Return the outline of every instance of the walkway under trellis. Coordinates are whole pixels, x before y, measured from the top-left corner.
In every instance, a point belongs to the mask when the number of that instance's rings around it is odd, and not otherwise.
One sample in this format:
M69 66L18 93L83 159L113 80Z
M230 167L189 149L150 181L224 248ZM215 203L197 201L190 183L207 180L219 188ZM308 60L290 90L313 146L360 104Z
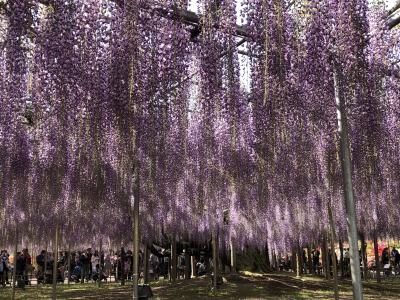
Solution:
M356 276L353 282L354 287L354 294L357 299L361 299L361 282L359 269L356 265L358 262L358 247L355 246L358 242L356 223L356 219L352 192L350 152L349 139L347 131L346 106L345 99L342 98L342 94L339 88L343 79L339 65L335 57L332 59L333 71L332 77L335 84L335 93L338 109L339 107L339 127L341 150L341 161L343 169L342 173L344 180L344 186L347 211L347 217L350 223L348 231L352 252L351 258L352 262L352 270ZM191 28L189 33L191 37L191 41L195 42L202 30L204 25L201 16L184 9L179 9L176 5L169 8L158 5L154 6L145 1L140 1L141 9L152 12L156 17L168 18L187 25ZM134 174L135 181L134 185L133 218L133 237L135 253L134 272L134 299L138 296L137 288L138 272L138 254L140 246L139 225L139 173L136 159L134 162ZM385 23L386 28L392 29L400 23L400 1L398 1L394 8L390 11ZM234 35L242 39L235 45L237 47L252 40L252 35L249 29L246 25L236 25ZM59 233L61 224L57 223L55 227L55 239L54 244L56 251L56 258L59 246ZM213 232L209 234L212 236L213 250L213 256L217 257L218 234ZM333 232L329 238L333 246L336 239L333 220L329 220L329 226ZM122 7L134 2L118 0L114 1ZM216 285L217 280L216 273L217 264L214 260L214 278L212 284ZM253 54L249 51L238 51L238 54L247 55L253 58ZM220 1L215 1L214 10L216 15L219 8ZM176 238L174 234L170 239L172 244L171 248L176 247L175 240ZM226 49L220 56L220 58L229 54L232 49ZM52 0L41 0L41 4L51 5ZM289 9L296 2L294 1L289 3L285 10ZM16 229L15 234L15 239L18 240L18 232ZM399 78L399 73L389 73ZM214 24L213 29L219 30L218 26ZM331 216L331 202L328 208ZM0 9L5 7L2 1ZM241 279L234 278L233 281L237 280L239 283ZM200 286L205 282L198 281ZM55 285L52 293L55 293ZM251 279L247 278L245 280L251 281Z

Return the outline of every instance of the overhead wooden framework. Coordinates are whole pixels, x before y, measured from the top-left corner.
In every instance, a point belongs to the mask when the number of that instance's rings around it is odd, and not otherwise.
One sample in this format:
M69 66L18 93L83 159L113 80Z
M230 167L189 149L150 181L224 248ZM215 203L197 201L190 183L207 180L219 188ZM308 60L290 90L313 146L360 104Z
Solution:
M163 17L179 21L185 24L193 26L193 30L197 30L200 32L199 28L201 27L201 16L187 9L182 9L175 5L171 8L163 7L159 5L154 5L154 9L152 6L150 1L147 2L142 5L142 9L151 10ZM393 29L395 27L400 24L400 0L398 0L394 6L388 12L386 20L386 24L389 29ZM236 36L246 38L251 37L251 34L248 29L248 26L244 25L238 25L237 23L235 32ZM124 0L112 0L120 6L124 6ZM292 1L285 9L289 9L296 1ZM47 2L48 0L42 0Z
M396 5L393 9L389 11L389 15L387 19L386 20L387 27L390 29L392 29L398 25L400 24L400 1L398 1Z
M153 2L154 1L140 1L141 8L147 10L152 11L160 16L182 22L183 23L192 26L192 34L195 34L196 32L200 32L201 24L201 16L187 9L183 9L176 5L169 8ZM393 29L395 27L400 24L400 0L398 0L392 8L388 12L386 20L386 24L389 29ZM251 35L246 25L236 25L236 29L235 34L239 37L247 38L252 36ZM125 6L125 0L111 0L121 7ZM52 2L52 0L39 0L39 2L45 5L50 5ZM287 9L291 7L296 1L292 1L286 8Z
M142 9L149 11L159 16L177 21L187 25L191 27L190 32L192 40L195 40L197 36L201 33L202 21L202 16L186 9L182 9L177 5L170 7L166 7L156 3L153 1L140 1L141 10ZM389 11L386 20L386 27L391 30L400 24L400 0L398 0ZM252 35L247 25L242 25L236 24L235 35L242 38L237 47L243 44L247 41L251 40ZM121 7L124 7L126 0L111 0ZM51 0L40 0L38 1L44 5L51 5L53 1ZM248 56L252 56L252 54L240 49L239 54ZM289 9L296 1L291 1L286 7L285 9ZM219 24L214 24L217 29Z
M390 10L389 8L388 15L394 14L393 13L400 9L400 0L397 0L396 2Z

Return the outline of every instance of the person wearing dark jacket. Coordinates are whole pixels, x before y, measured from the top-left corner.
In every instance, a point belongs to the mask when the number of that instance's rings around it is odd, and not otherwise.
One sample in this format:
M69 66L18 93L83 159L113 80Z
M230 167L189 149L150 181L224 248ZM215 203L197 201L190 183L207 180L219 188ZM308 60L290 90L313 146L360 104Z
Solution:
M383 252L382 253L382 265L384 266L390 263L389 253L389 249L388 248L384 248Z
M4 286L3 287L7 285L5 284L9 284L8 281L8 275L9 265L8 254L6 250L2 250L0 256L0 285Z
M88 278L89 274L89 262L87 256L85 252L81 252L79 256L79 262L82 267L81 278L81 283L84 283L85 278Z
M22 252L17 252L16 263L16 281L18 286L23 288L25 285L25 279L26 261L26 257L25 257L20 253Z

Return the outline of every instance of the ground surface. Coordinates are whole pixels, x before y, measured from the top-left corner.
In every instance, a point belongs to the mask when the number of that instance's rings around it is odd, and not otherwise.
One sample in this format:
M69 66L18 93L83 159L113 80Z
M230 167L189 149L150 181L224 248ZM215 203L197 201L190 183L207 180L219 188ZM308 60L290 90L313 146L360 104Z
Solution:
M313 276L306 276L299 279L288 273L261 274L248 273L235 276L226 276L224 285L220 288L213 298L207 278L199 278L186 281L179 281L174 285L162 281L152 284L154 299L188 299L192 300L199 299L253 299L333 299L333 291L331 283L321 278ZM58 286L58 299L84 299L119 300L132 299L130 286L121 287L117 284L103 284L100 288L93 284L82 285L78 284L69 286L65 285ZM384 280L380 286L372 280L364 284L365 299L385 299L389 300L400 299L400 279ZM16 299L51 299L51 287L42 286L36 287L28 287L24 290L17 289ZM340 281L340 299L351 299L351 285L349 281ZM0 288L0 299L11 299L11 288L4 289Z

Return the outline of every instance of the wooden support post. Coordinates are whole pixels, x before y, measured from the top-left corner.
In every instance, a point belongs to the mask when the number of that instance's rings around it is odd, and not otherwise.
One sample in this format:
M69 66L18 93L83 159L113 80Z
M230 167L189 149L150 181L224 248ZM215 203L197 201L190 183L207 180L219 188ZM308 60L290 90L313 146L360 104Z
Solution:
M329 280L333 279L331 278L331 259L329 249L329 245L328 234L326 231L325 236L325 250L326 256L325 254L326 264L326 278Z
M55 234L53 250L53 260L54 258L53 264L52 293L52 300L58 299L57 298L57 284L58 258L59 238L59 227L58 223L56 223Z
M341 276L343 279L344 275L344 254L343 243L341 239L339 239L340 258L340 266Z
M359 265L359 261L357 230L357 223L354 199L353 194L352 174L351 165L351 159L348 132L347 115L345 99L342 99L342 94L340 90L341 78L340 79L341 74L335 61L334 60L333 70L334 90L337 109L338 129L340 137L340 156L343 181L343 188L345 201L348 237L350 248L350 259L353 293L353 300L362 300L363 298L361 275Z
M295 254L296 260L296 277L301 277L302 273L302 268L301 264L302 258L301 250L300 246L297 246L297 250Z
M149 251L147 243L144 248L144 252L143 257L144 255L143 268L143 278L144 284L148 284L149 280Z
M232 236L230 239L230 261L231 273L235 274L237 272L236 257L236 251L235 242Z
M328 281L330 278L330 259L328 253L328 246L327 242L326 233L324 233L323 236L323 246L321 250L323 255L322 255L325 277Z
M18 224L16 224L15 233L14 249L13 258L13 268L12 277L13 275L12 282L12 300L16 299L15 298L16 286L16 280L17 282L16 275L17 258L18 246L18 238L19 240L18 233Z
M213 292L215 293L217 289L218 268L218 252L217 248L218 246L218 242L216 233L213 233L212 236L212 244L213 262Z
M364 234L360 234L361 248L362 261L363 267L363 274L364 280L367 280L368 278L368 271L367 256L365 242Z
M312 274L313 272L313 268L312 255L311 250L312 252L311 245L308 245L307 248L307 254L308 264L308 268L309 274Z
M334 294L335 300L338 300L339 298L338 276L337 271L337 262L336 255L334 249L334 238L331 234L330 242L331 248L332 270L333 269L334 288Z
M43 279L44 283L46 283L46 273L47 269L48 257L48 241L46 241L45 255L44 264Z
M118 282L119 274L118 262L116 260L115 271L115 282Z
M102 265L102 240L100 237L99 245L99 249L98 253L99 257L99 264L98 275L98 279L97 284L98 282L98 287L100 287L101 283L102 276L103 272Z
M68 245L68 250L67 269L68 276L67 280L67 284L70 285L71 269L71 251L70 242Z
M185 258L185 273L184 275L186 280L189 280L191 277L191 264L190 257L187 247L184 254Z
M121 276L121 286L123 286L125 285L125 281L127 273L126 275L125 272L125 264L126 256L125 249L123 248L121 248L120 255L120 262L121 268L120 272ZM122 251L123 250L125 251Z
M216 239L217 243L216 245L217 257L216 255L217 259L217 272L220 273L221 273L221 265L223 265L219 262L221 261L220 256L219 239L219 235L217 231Z
M176 281L177 277L177 255L176 242L176 238L174 233L171 238L171 257L170 262L171 260L171 281L174 282Z
M268 273L271 269L271 264L269 252L268 241L266 241L265 246L265 252L266 266Z
M324 244L322 241L321 245L321 249L320 252L321 260L322 264L321 273L322 274L325 276L326 261L325 256Z
M338 276L337 271L337 260L335 250L335 242L336 238L335 229L335 224L333 219L333 215L330 202L328 204L328 211L330 227L330 236L331 256L333 273L334 285L334 292L335 300L338 300L339 298Z
M191 256L191 269L192 271L191 276L193 277L197 277L197 273L196 262L195 256Z
M278 270L278 266L276 253L273 249L272 254L272 267L271 271L274 270Z
M139 300L139 293L138 289L139 277L139 262L140 240L139 216L140 186L139 169L138 160L135 161L134 176L133 203L133 213L132 211L133 217L133 272L132 276L133 292L133 300Z
M297 273L297 265L296 260L297 254L296 254L297 252L295 247L292 248L291 264L292 272Z
M378 245L378 240L376 235L374 235L374 240L373 238L374 246L374 254L375 258L376 274L376 278L378 283L381 283L381 273L380 275L381 269L379 256Z
M87 274L86 275L86 270L85 266L81 266L81 270L80 274L81 278L81 284L84 284L84 281ZM82 253L83 255L83 252Z

